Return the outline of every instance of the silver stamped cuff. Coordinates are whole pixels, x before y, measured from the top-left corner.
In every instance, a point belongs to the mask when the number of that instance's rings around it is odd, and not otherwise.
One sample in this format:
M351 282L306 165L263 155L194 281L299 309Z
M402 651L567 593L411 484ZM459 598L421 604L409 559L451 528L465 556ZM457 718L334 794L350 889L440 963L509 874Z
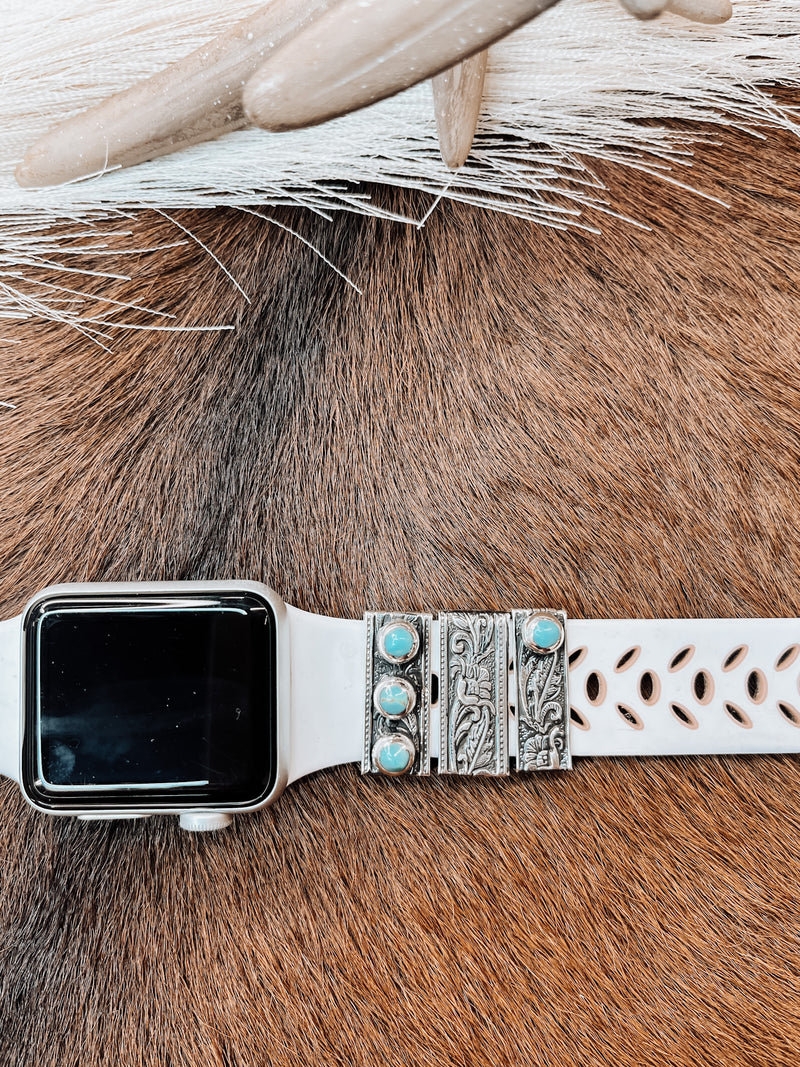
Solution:
M431 631L432 616L424 614L367 612L364 617L367 631L365 725L362 773L376 772L391 776L411 774L428 775L430 771Z
M568 693L568 668L566 644L566 614L561 611L516 610L512 614L515 648L518 742L517 767L519 771L566 770L572 767L569 740L570 715Z
M439 615L439 649L431 649L432 615L366 612L366 693L362 773L429 775L431 763L431 703L433 675L439 680L437 759L440 774L505 776L513 766L523 772L562 770L571 768L566 617L563 611L521 609L510 613L452 612Z
M447 613L439 616L441 641L439 772L466 775L507 775L509 770L508 731L508 615L488 613Z

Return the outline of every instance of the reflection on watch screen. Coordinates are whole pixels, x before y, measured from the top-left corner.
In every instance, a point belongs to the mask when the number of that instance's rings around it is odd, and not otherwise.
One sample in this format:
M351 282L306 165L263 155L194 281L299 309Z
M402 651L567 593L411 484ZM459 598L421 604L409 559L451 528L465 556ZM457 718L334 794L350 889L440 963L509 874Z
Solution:
M271 607L252 593L199 595L78 598L50 601L40 605L28 624L26 766L38 801L45 797L51 806L133 806L138 802L246 804L259 802L274 781L274 677L275 621Z

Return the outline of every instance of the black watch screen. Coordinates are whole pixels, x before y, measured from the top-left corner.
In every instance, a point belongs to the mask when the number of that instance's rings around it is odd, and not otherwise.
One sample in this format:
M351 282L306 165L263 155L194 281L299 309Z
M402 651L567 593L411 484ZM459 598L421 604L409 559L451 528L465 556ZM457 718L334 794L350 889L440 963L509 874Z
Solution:
M34 605L25 621L25 719L22 766L24 790L36 804L53 809L219 806L251 806L268 796L277 778L277 708L276 619L271 604L254 592L52 595Z

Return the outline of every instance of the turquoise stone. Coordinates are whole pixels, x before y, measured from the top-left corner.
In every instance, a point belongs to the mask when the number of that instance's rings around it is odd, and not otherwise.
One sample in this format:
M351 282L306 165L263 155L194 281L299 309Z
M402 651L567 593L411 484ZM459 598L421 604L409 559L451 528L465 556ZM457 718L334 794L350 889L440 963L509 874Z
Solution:
M377 693L376 702L381 712L388 717L399 717L405 715L409 710L411 700L409 692L402 686L396 683L387 682L382 684Z
M383 646L388 656L397 660L403 660L411 654L415 644L414 635L407 626L398 623L387 627L383 635Z
M540 617L534 621L529 631L530 637L533 643L540 649L545 651L550 649L557 645L561 636L561 628L555 620L545 617Z
M377 754L377 762L382 771L389 774L399 774L409 770L412 760L412 754L401 742L389 741L381 746Z

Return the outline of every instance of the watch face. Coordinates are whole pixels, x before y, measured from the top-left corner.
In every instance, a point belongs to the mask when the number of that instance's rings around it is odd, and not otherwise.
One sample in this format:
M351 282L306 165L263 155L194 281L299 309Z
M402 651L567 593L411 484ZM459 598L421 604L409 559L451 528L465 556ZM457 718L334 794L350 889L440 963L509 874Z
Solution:
M200 593L124 593L50 596L34 605L25 621L26 690L22 769L23 787L34 803L52 809L164 808L252 806L269 796L277 777L277 742L276 618L270 603L253 592Z

